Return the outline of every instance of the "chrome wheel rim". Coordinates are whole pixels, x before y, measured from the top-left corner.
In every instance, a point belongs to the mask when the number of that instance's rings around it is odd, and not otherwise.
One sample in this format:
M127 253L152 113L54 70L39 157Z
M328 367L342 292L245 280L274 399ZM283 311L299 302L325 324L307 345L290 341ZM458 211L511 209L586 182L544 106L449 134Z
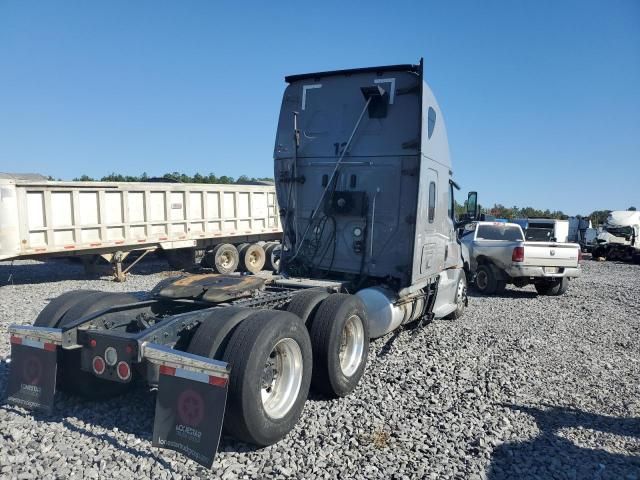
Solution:
M290 411L298 396L302 382L303 370L302 352L297 342L291 338L285 338L277 342L265 363L261 380L261 398L263 407L267 415L272 418L277 419L284 417Z
M343 328L339 353L340 367L343 374L347 377L352 376L358 369L361 363L364 350L364 329L362 320L358 315L354 314L348 318Z

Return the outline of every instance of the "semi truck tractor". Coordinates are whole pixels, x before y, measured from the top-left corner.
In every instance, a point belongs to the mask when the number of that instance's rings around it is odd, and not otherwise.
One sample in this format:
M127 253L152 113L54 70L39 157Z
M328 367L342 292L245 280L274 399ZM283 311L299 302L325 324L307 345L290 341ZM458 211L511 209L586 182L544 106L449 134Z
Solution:
M289 433L300 417L310 388L329 398L350 395L364 376L370 340L407 325L424 323L434 318L459 318L467 306L466 281L460 245L454 229L454 183L443 114L424 78L422 61L418 63L287 76L274 148L274 171L283 232L283 249L279 274L268 278L256 275L191 275L165 286L144 301L130 295L88 291L70 291L50 302L34 321L24 318L10 327L12 358L8 386L8 401L28 409L51 410L56 389L97 400L125 393L136 381L157 388L153 445L178 451L204 466L212 467L222 429L240 440L260 446L271 445ZM477 215L477 194L468 196L468 219Z

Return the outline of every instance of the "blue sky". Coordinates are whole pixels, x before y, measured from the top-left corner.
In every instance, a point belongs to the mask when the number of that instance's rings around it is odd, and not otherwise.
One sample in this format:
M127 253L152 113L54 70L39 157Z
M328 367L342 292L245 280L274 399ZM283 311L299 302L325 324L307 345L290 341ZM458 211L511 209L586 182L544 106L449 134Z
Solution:
M424 56L426 76L445 114L456 179L465 190L477 189L482 205L503 204L563 210L574 215L602 208L621 209L640 204L640 4L639 0L586 1L453 1L315 2L259 2L169 1L47 2L0 0L0 171L38 172L66 179L85 174L98 177L110 173L157 175L171 171L271 177L273 144L285 74L397 63L414 63Z

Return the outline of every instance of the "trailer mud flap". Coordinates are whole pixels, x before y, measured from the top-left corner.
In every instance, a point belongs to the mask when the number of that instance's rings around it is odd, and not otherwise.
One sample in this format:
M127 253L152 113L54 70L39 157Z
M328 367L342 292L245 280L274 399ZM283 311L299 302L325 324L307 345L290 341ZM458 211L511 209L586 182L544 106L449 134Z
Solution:
M222 431L228 386L229 369L227 364L202 357L172 350L160 345L144 345L144 355L147 360L160 364L160 370L153 435L153 446L174 450L208 468L212 467Z
M53 408L56 384L57 364L57 344L48 342L11 335L11 364L7 389L7 402L30 410L41 411L49 414Z

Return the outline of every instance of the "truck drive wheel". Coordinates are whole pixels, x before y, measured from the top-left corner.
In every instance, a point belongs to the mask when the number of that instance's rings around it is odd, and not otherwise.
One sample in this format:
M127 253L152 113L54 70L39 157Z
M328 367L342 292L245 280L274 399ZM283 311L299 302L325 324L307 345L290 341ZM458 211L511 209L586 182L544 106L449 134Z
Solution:
M210 314L204 319L194 334L187 349L187 352L209 358L220 360L233 331L242 321L255 312L253 309L237 307L225 307L212 310Z
M331 294L320 305L312 320L310 334L313 351L313 367L312 386L316 390L332 397L344 397L354 390L363 374L368 356L369 344L369 328L364 306L361 300L354 295L342 294Z
M556 279L549 282L539 283L535 284L536 291L541 295L554 296L558 296L564 294L568 290L569 282L568 277L561 277L560 279Z
M455 320L463 316L468 301L467 298L467 289L466 274L463 272L460 276L457 286L456 291L455 304L456 302L456 309L451 313L444 318L451 319Z
M38 315L33 325L43 327L55 327L67 311L78 302L84 299L90 294L102 293L94 290L75 290L63 294L50 301L47 305Z
M324 288L311 288L302 290L296 293L287 307L287 311L295 314L302 319L308 329L311 327L311 322L321 302L329 296L329 294Z
M257 273L261 271L265 264L266 256L264 249L260 245L254 244L246 244L241 248L239 250L239 263L241 271L247 271L253 273Z
M211 253L211 257L210 262L212 266L218 273L225 274L231 273L235 271L239 262L239 255L235 246L231 244L220 244L215 247Z
M59 389L68 393L78 395L88 399L104 399L122 394L129 389L132 383L122 383L104 380L80 369L81 349L65 350L60 351L61 357L59 361ZM113 306L137 302L136 298L132 295L121 293L95 292L81 299L67 311L57 326L60 327L74 321L83 316Z
M236 328L227 345L222 359L231 365L224 430L240 440L261 446L271 445L286 435L296 424L302 412L307 397L311 379L312 353L308 332L300 319L291 313L274 310L259 310L248 317Z

